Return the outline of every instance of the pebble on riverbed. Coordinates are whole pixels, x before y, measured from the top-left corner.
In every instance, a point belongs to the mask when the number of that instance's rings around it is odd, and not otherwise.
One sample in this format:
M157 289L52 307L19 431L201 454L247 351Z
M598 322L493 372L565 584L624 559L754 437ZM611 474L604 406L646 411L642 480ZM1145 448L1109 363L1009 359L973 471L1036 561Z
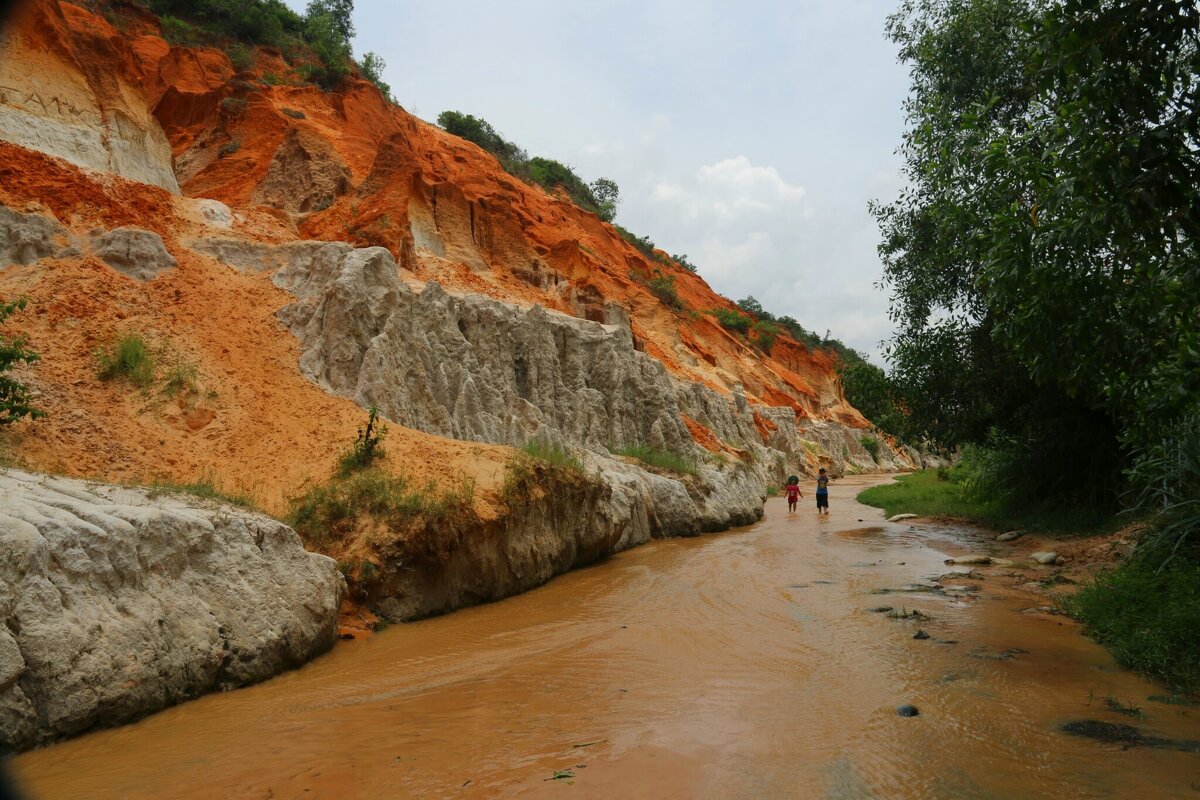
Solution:
M912 638L918 640L925 640L931 638L929 634L922 630L918 630L913 636Z
M918 708L913 705L906 704L898 707L896 711L899 716L904 717L917 717L920 713Z

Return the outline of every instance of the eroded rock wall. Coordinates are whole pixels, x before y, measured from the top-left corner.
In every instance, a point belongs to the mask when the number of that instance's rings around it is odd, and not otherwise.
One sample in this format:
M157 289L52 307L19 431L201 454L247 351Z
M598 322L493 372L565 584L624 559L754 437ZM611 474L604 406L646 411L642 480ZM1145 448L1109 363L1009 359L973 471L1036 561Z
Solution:
M0 659L0 745L17 750L96 727L124 723L208 691L228 689L259 681L301 664L332 646L344 583L333 559L306 551L295 532L275 519L182 496L153 495L147 491L11 471L0 472Z

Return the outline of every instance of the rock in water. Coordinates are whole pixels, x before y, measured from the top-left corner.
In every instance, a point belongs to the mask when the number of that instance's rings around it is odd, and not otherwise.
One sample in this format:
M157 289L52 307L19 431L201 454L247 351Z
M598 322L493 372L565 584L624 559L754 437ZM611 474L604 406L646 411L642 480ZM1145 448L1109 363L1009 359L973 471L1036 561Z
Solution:
M922 630L918 630L912 638L918 640L926 640L931 638L929 634Z
M0 627L0 746L18 750L97 727L124 723L209 691L228 689L259 681L301 664L332 646L336 636L337 611L345 584L332 558L306 552L296 532L270 517L187 497L12 471L0 471L0 614L8 625Z
M913 705L905 704L907 705L902 705L897 708L897 714L902 717L917 717L920 713L918 708Z
M887 521L892 522L898 522L910 519L916 518L920 515L909 513L903 513L890 516Z
M987 565L993 563L993 559L985 555L967 555L947 559L943 562L948 565Z
M1039 564L1046 565L1055 563L1058 558L1057 552L1034 552L1030 557Z
M1010 531L999 534L996 538L997 541L1004 542L1014 541L1024 535L1024 531L1014 530L1015 531Z

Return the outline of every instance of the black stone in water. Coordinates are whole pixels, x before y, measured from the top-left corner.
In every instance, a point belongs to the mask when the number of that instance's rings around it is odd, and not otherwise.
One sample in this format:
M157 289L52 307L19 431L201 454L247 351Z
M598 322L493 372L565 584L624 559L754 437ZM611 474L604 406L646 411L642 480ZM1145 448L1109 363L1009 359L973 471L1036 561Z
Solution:
M897 714L902 717L914 717L919 715L919 711L914 705L902 705L897 708Z
M922 630L918 630L912 638L918 640L925 640L931 638L929 634L928 634Z

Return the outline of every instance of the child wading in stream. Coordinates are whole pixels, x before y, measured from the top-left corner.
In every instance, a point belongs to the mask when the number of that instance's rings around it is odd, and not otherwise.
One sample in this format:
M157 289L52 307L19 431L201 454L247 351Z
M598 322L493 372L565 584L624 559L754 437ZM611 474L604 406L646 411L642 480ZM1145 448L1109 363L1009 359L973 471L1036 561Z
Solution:
M788 503L789 513L797 511L798 498L802 496L799 485L799 480L795 475L788 478L788 482L784 489Z
M820 468L817 480L817 487L815 495L818 514L824 514L828 515L829 511L828 494L828 488L829 478L825 468Z

